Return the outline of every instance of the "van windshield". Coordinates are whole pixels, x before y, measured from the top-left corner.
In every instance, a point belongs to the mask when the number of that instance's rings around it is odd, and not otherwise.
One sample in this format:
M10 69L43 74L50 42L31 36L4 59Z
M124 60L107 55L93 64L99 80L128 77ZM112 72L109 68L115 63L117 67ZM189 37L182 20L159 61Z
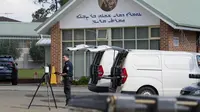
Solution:
M197 55L197 63L200 68L200 55Z

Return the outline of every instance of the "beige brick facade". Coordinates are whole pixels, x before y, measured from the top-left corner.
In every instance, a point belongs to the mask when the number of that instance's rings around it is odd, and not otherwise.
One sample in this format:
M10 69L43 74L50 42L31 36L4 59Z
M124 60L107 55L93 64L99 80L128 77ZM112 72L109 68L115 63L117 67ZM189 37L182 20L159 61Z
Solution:
M161 20L160 23L160 38L161 36L160 42L160 46L161 50L172 51L183 51L196 52L197 48L196 46L197 40L196 42L197 33L192 31L185 31L177 30L173 29L173 28ZM179 46L174 46L173 41L173 37L178 37L179 39Z
M52 66L55 66L55 70L59 72L62 72L60 71L61 69L61 65L62 61L61 59L62 51L61 53L62 49L61 51L62 47L61 49L62 45L61 32L60 28L59 23L56 23L51 29L51 62ZM60 82L60 77L58 77L57 80L57 82Z

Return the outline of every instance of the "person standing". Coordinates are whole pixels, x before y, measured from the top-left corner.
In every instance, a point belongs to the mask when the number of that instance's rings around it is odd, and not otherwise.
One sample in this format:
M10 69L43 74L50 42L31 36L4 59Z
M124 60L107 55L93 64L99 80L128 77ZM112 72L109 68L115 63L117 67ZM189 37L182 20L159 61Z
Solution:
M69 55L67 54L63 55L63 57L64 65L62 73L58 74L63 77L64 91L66 98L66 102L65 106L67 106L69 101L71 98L71 86L72 82L73 78L72 80L73 74L73 65L70 61L69 59Z

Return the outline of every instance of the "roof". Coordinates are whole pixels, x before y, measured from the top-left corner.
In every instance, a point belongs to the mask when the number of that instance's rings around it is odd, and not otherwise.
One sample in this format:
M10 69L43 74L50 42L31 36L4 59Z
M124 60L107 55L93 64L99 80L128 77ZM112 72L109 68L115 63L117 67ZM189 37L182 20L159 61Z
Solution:
M41 38L36 44L36 46L50 46L51 42L51 38Z
M35 29L39 34L47 34L47 33L51 27L59 21L68 13L82 2L85 0L70 0L56 12L51 16L42 24Z
M200 10L200 8L198 5L200 4L200 0L132 0L134 1L140 5L165 22L171 26L175 29L179 29L196 31L200 31L200 16L198 13L194 13L192 12ZM62 19L64 16L79 4L82 2L84 2L84 0L70 0L55 13L42 24L38 27L37 26L36 31L40 34L46 34L52 26Z
M43 17L45 18L41 18L37 20L32 20L32 22L44 22L49 18L47 17Z
M5 22L22 22L20 21L9 18L1 16L0 17L0 22L4 21Z
M39 36L37 32L34 29L38 27L41 23L37 22L33 23L35 22L30 23L18 22L0 22L0 36Z
M199 3L200 5L200 0L135 0L136 2L137 3L143 7L148 10L156 16L171 26L175 29L182 29L187 30L200 31L200 14L196 13L193 13L200 10Z

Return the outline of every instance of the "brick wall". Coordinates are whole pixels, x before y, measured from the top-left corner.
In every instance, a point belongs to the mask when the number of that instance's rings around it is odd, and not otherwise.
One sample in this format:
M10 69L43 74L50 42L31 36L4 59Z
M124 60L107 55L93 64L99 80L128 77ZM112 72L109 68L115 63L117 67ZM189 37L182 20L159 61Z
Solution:
M196 46L196 36L197 38L196 32L191 31L187 31L183 30L185 31L177 30L173 29L173 28L161 20L160 23L160 34L161 38L160 43L160 48L161 50L172 51L183 51L196 52L197 47ZM178 37L179 39L179 46L174 46L173 41L173 37Z
M55 66L55 70L59 72L62 72L60 71L61 69L61 61L62 63L61 56L62 55L61 52L62 43L61 36L61 32L60 28L59 23L56 23L51 29L51 62L52 66ZM57 82L60 82L60 77L57 77Z
M161 36L160 43L160 49L163 50L168 51L169 49L169 37L172 37L173 35L173 28L171 27L167 24L161 20L160 23L160 38Z

